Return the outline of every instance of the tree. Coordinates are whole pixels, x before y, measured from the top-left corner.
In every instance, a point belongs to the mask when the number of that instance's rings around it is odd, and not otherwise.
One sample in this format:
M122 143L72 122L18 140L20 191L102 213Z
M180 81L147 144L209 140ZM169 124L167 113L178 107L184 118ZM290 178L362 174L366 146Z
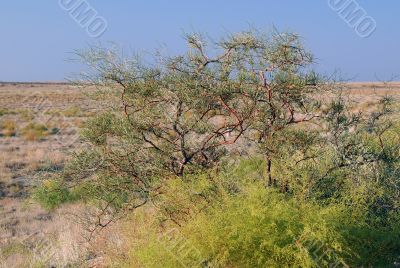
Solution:
M101 215L133 209L143 205L162 193L166 181L176 178L183 180L189 175L209 170L221 164L221 160L230 156L233 147L248 153L248 148L242 145L244 140L249 140L265 160L264 184L268 187L276 187L287 193L306 193L305 198L317 197L319 192L321 198L332 197L332 192L340 192L339 181L331 177L332 172L348 172L349 159L358 160L366 145L349 138L355 134L361 136L366 132L359 115L351 115L340 99L334 99L332 92L335 87L312 71L312 55L303 48L299 36L288 33L274 33L266 35L253 30L231 35L211 44L199 34L187 35L188 52L183 56L167 57L157 56L149 63L137 56L127 59L119 56L118 51L94 47L78 54L91 70L83 76L83 86L97 88L95 96L101 106L101 112L87 122L82 136L90 146L76 155L61 175L63 182L80 191L83 198L94 200L100 205ZM384 107L384 113L372 114L370 128L381 138L389 130L375 124L387 113ZM328 178L333 181L333 189L327 187ZM377 155L374 161L363 158L364 164L375 162ZM386 148L382 153L389 155Z

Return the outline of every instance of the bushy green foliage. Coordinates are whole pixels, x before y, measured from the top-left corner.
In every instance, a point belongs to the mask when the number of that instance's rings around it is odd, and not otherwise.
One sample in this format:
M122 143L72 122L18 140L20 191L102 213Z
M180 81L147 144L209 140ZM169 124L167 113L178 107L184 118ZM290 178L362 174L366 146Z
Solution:
M209 214L201 215L189 223L183 231L188 238L193 240L194 245L210 260L211 266L226 267L324 267L331 265L337 265L346 264L352 267L383 265L391 264L398 258L397 253L400 245L398 241L399 235L398 230L378 230L361 221L353 220L349 212L339 206L318 207L309 203L302 204L296 200L271 192L265 191L261 186L256 189L251 189L243 196L235 197L224 202Z
M267 189L259 179L250 177L259 172L253 169L250 176L241 179L242 171L252 164L258 170L257 160L250 161L233 171L225 171L219 175L204 174L193 179L171 181L167 187L161 205L156 201L157 207L161 208L159 217L151 211L152 216L144 221L142 216L148 213L147 209L139 211L135 218L128 221L139 223L137 232L129 234L134 236L128 262L123 262L127 267L134 265L142 267L176 267L181 265L189 267L331 267L337 265L337 267L356 267L367 266L380 267L389 266L398 260L400 226L394 218L387 227L379 227L369 224L369 215L353 215L354 210L342 204L334 204L322 206L310 201L304 202L273 189ZM171 216L175 219L174 223L168 220ZM164 212L165 207L169 208L169 213ZM231 183L235 184L234 191Z
M312 206L299 204L294 200L287 199L281 195L265 189L261 184L257 183L251 187L247 188L245 193L233 197L229 197L205 213L199 215L181 230L188 239L193 240L193 245L199 250L211 267L283 267L287 266L302 267L311 267L315 265L312 249L307 247L317 242L326 249L338 245L340 237L334 230L329 227L325 219L319 219L322 212ZM340 261L339 257L318 255L322 258L319 263Z
M73 193L60 182L56 180L47 180L40 187L35 190L33 195L33 199L40 203L45 209L51 210L59 206L60 204L74 201L78 199L77 195Z

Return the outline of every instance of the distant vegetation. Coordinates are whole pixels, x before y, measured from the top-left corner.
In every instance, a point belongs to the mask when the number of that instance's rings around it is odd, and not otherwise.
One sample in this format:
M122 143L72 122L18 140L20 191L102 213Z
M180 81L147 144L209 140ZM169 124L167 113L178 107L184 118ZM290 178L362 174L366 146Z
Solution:
M185 55L168 58L156 56L156 64L149 64L137 57L127 59L119 57L117 52L96 48L78 54L93 69L83 79L85 85L95 85L98 90L95 99L103 101L103 109L85 124L82 137L88 146L78 151L62 172L38 189L35 196L46 208L54 208L64 202L80 200L98 208L91 231L95 233L115 221L123 219L132 227L125 234L130 241L130 250L124 258L110 256L110 264L121 267L259 267L389 267L400 261L400 180L400 125L396 116L397 111L390 97L386 96L367 111L355 109L342 93L339 85L312 72L313 56L303 48L299 36L288 33L261 34L254 30L226 36L217 42L208 41L198 34L185 36L189 49ZM46 131L32 126L32 131Z

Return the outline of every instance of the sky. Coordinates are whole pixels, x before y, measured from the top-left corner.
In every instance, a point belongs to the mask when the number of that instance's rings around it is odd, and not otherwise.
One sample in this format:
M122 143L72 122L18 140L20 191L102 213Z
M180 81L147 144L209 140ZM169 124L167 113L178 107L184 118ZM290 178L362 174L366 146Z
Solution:
M396 79L396 75L400 75L400 15L400 0L379 1L365 0L262 0L205 0L201 1L163 0L130 1L126 0L59 0L43 1L21 0L5 0L0 3L0 81L61 81L75 73L85 70L83 66L69 59L75 58L72 52L77 49L84 49L91 45L102 44L106 46L112 42L130 51L141 52L151 52L163 46L167 47L166 53L175 54L185 52L186 46L182 37L185 32L202 32L216 39L227 33L232 33L253 27L263 31L269 31L274 27L280 31L290 31L298 33L303 39L306 48L312 51L316 59L315 68L321 73L328 75L340 71L342 78L354 81L371 81ZM347 7L360 12L360 20L354 19L352 27L341 15L341 8ZM88 20L79 23L79 9L74 9L74 4L90 10Z

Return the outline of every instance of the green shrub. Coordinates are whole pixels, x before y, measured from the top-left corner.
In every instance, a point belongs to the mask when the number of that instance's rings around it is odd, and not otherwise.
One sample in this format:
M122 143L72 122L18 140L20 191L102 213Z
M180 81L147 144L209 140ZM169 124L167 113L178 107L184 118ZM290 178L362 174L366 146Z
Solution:
M347 265L351 267L389 266L395 262L400 248L399 230L392 227L388 229L376 229L361 221L352 218L351 213L341 205L322 207L309 202L304 203L263 187L262 182L243 187L241 194L223 195L213 201L213 205L196 214L181 227L163 223L162 229L156 220L140 224L141 232L136 232L130 254L130 261L126 263L127 267L139 263L141 267L178 267L182 265L188 267L337 267ZM186 200L188 206L199 205L189 196L182 198L187 189L182 186L180 195L182 200Z
M400 227L397 213L387 216L386 225L377 225L375 219L381 216L368 214L371 205L360 200L356 207L339 202L323 205L311 200L300 200L295 196L279 193L277 189L265 188L262 179L259 175L262 161L257 159L241 161L234 165L226 165L220 173L210 172L187 176L183 179L171 179L162 189L163 195L153 199L157 211L148 206L136 212L134 218L127 221L128 226L135 225L125 235L132 241L128 260L113 260L121 267L178 267L182 266L191 267L331 267L342 267L346 264L350 267L389 267L399 259L398 253L400 249ZM358 197L364 197L364 193L360 193Z
M40 203L45 209L51 210L57 207L63 203L70 202L77 200L77 195L73 193L67 188L63 184L56 180L46 180L40 187L36 189L33 195L34 200Z

